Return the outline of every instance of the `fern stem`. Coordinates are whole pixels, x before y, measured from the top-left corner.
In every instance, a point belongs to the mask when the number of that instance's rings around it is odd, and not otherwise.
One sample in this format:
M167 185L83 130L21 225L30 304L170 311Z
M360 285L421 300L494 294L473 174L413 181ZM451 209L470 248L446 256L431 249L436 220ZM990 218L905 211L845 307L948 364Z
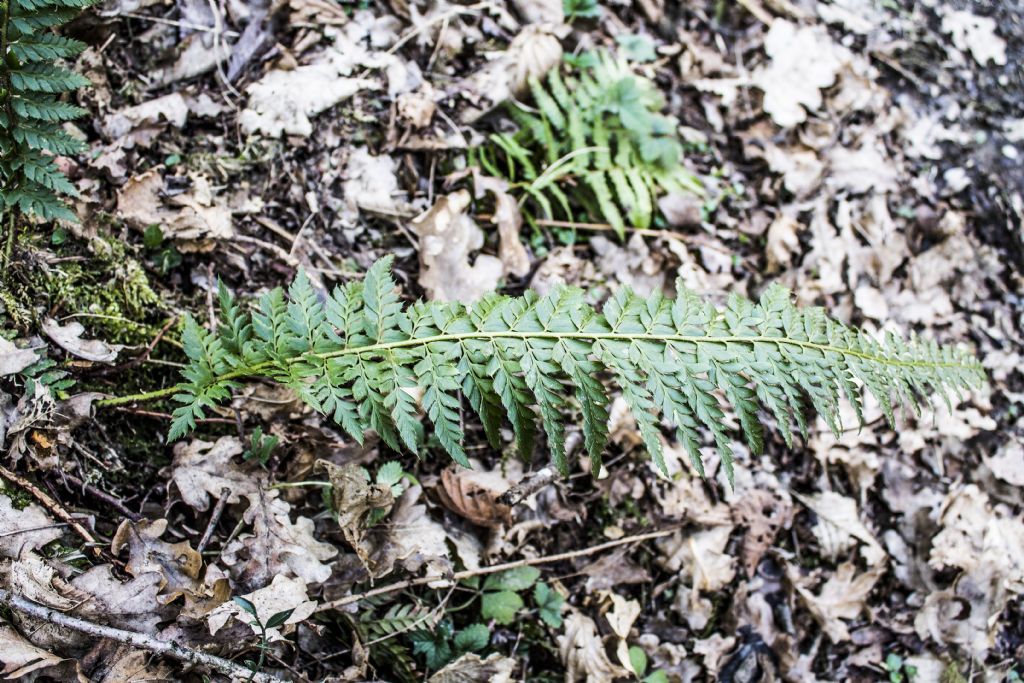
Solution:
M793 346L828 353L835 353L859 358L866 361L899 367L930 368L964 368L982 370L981 363L966 364L959 362L947 362L904 360L857 351L843 347L785 338L762 336L702 336L609 332L529 332L501 331L497 332L476 332L445 334L349 348L310 356L324 359L349 355L377 355L394 349L414 347L439 342L504 339L544 339L561 340L568 339L602 341L641 341L665 343L669 342L703 344L712 343L716 344L739 343L745 344L772 343L778 346ZM223 378L240 376L236 371Z

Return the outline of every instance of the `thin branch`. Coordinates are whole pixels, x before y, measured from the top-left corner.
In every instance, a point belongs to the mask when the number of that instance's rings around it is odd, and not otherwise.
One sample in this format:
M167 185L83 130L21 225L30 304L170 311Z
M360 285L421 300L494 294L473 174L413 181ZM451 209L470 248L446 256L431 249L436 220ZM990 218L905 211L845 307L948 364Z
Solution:
M55 517L66 524L87 543L85 548L94 559L105 562L112 560L100 545L90 531L77 520L57 501L29 480L0 465L0 476L26 491L31 495L46 509Z
M553 555L519 560L506 563L457 572L448 577L427 576L399 582L321 604L317 607L316 612L336 609L375 596L394 592L421 585L432 584L451 585L459 581L476 576L492 574L520 567L554 563L586 556L623 545L642 542L666 536L680 529L683 525L675 525L668 528L622 538L590 547Z
M105 626L71 616L39 604L0 588L0 603L32 617L66 628L99 638L104 638L173 658L189 664L207 666L235 680L246 680L253 674L249 669L228 660L198 651L171 641L165 641L140 633ZM265 673L258 673L251 679L260 683L273 683L282 679Z
M211 514L208 524L204 533L196 548L197 552L202 553L209 543L226 506L227 502L231 495L231 490L227 487L222 487L220 493L218 500Z

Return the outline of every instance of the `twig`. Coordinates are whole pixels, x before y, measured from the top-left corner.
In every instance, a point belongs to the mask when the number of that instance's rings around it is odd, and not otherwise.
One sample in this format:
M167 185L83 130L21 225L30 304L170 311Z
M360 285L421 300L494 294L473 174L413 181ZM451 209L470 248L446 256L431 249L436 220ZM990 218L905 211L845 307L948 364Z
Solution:
M231 490L227 487L222 487L220 493L218 500L211 514L208 524L200 541L196 549L201 554L208 544L223 513L228 500L231 494Z
M739 4L749 12L753 16L764 24L769 25L773 22L774 18L761 4L758 0L738 0Z
M448 577L429 576L410 579L320 604L315 611L319 612L334 609L372 597L426 584L440 584L449 585L471 577L496 573L520 567L554 563L586 556L619 546L646 541L666 536L680 529L683 525L675 525L664 529L622 538L594 546L558 554L535 558L529 558L506 563L457 572Z
M71 484L82 489L82 491L104 502L114 508L123 515L132 521L137 522L141 520L142 516L128 509L124 503L110 494L98 488L71 474L61 473L62 478Z
M0 588L0 602L27 615L44 620L53 624L99 638L104 638L129 645L195 665L204 665L236 680L247 680L253 674L250 670L225 659L188 648L172 641L162 641L144 634L105 626L71 616L39 604ZM263 683L272 683L282 680L267 673L258 673L251 679Z
M115 406L115 411L152 418L169 420L173 419L173 415L163 412L129 408ZM224 418L204 418L195 420L197 424L209 424L213 423L228 424L235 424L235 420ZM111 404L101 404L104 405L113 405Z
M546 467L530 475L518 484L512 487L498 497L498 502L504 505L513 506L553 482L557 475L556 471L550 467Z
M66 524L87 543L86 550L96 559L100 561L108 561L112 559L106 555L93 535L56 500L30 481L6 468L0 464L0 476L25 490L37 500L55 517Z
M172 316L165 324L158 333L151 341L142 354L120 365L102 367L94 373L97 375L105 375L117 372L123 372L131 369L139 365L148 360L156 346L177 320L177 316Z

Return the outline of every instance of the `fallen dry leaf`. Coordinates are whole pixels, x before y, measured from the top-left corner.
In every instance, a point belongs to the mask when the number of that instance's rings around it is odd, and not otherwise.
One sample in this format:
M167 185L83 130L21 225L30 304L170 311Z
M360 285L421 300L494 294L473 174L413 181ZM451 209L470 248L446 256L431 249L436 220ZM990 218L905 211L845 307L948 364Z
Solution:
M7 340L6 338L0 337L0 376L4 376L18 373L35 363L38 359L37 353L32 349L23 349L19 348L12 342Z
M174 458L171 469L171 478L183 501L195 510L204 511L208 509L212 500L220 499L222 489L228 489L228 504L235 504L259 490L260 482L254 468L237 464L235 458L243 453L244 447L237 437L224 436L213 443L197 439L176 444L174 448Z
M693 588L706 591L717 591L728 585L734 579L736 558L724 552L734 526L724 525L686 535L679 531L657 542L663 556L659 560L659 564L669 571L678 572L683 580L689 582Z
M884 563L875 566L857 576L855 565L851 562L845 562L838 567L821 588L817 596L807 589L807 580L800 576L791 568L787 569L791 581L810 612L832 642L837 643L849 640L850 635L845 622L857 618L865 608L867 598L885 569Z
M603 641L598 634L596 625L593 620L573 608L566 618L564 624L564 634L557 636L560 657L565 668L565 681L584 680L588 683L610 683L618 677L627 675L628 671L616 665L608 658Z
M860 520L856 502L852 499L830 491L811 496L804 496L794 491L793 495L817 515L818 519L813 531L819 543L822 556L834 560L838 558L855 544L855 538L864 544L861 553L871 567L885 561L886 553L870 531Z
M197 243L186 248L199 249L208 248L201 240L228 239L234 235L232 212L228 207L216 201L207 180L200 177L193 177L193 188L189 191L164 198L164 179L157 167L128 180L118 193L117 210L121 217L137 230L143 231L153 225L159 226L167 238Z
M249 505L243 516L245 523L251 526L251 532L242 534L225 547L222 557L224 564L230 568L232 576L240 585L249 588L266 586L273 577L280 575L299 577L306 583L322 583L331 576L331 567L324 563L337 555L337 549L332 545L318 541L314 536L314 523L310 518L300 516L293 524L290 518L290 505L278 497L278 490L260 490L246 495Z
M774 541L775 537L780 530L789 526L793 518L793 507L791 501L765 489L755 489L745 493L732 507L735 523L747 527L741 547L741 557L748 577L753 577L764 554Z
M59 346L73 356L96 362L111 363L116 360L118 352L122 347L118 345L111 345L99 340L90 340L82 339L82 335L85 331L83 325L74 320L66 325L61 325L51 318L47 318L41 325L42 331Z
M996 35L996 20L990 17L978 16L966 10L956 10L951 7L942 7L940 11L943 15L941 27L943 32L949 34L957 49L965 53L969 51L979 65L983 66L990 60L997 65L1005 65L1007 61L1005 40Z
M301 578L292 578L277 574L268 586L241 596L251 602L261 623L266 624L272 616L292 609L291 615L279 626L267 629L267 637L269 641L284 640L284 632L292 630L284 627L300 623L313 614L316 608L316 602L308 599L306 584ZM216 634L232 617L252 628L254 634L260 635L261 631L253 622L253 617L234 601L229 601L213 610L206 618L211 635Z
M806 120L808 110L815 111L822 106L821 90L834 84L842 64L836 47L824 26L800 27L786 20L775 19L765 37L765 49L771 60L768 65L757 70L752 82L764 92L764 109L779 126L792 127Z
M165 518L153 521L143 520L137 523L130 520L122 521L111 543L111 551L116 555L127 547L130 556L125 568L133 577L152 572L162 575L163 579L159 599L166 605L187 592L195 592L203 566L202 556L185 541L172 544L159 540L168 527Z
M769 227L767 233L766 255L767 265L766 272L771 273L777 272L781 269L789 266L795 253L798 253L800 246L799 238L797 233L803 229L803 225L786 211L781 211Z
M460 190L455 193L440 197L430 209L411 221L410 226L420 239L420 254L421 270L419 281L426 291L430 300L473 302L495 289L504 272L502 261L492 256L481 254L470 265L470 254L483 246L485 236L470 216L465 213L472 200L468 191Z
M412 486L404 492L386 523L382 525L386 534L374 554L374 575L379 577L391 572L396 562L400 562L407 571L415 572L425 565L427 575L440 577L450 570L452 564L447 543L449 534L445 527L432 519L428 514L426 505L417 502L422 494L421 486Z
M0 672L6 680L15 680L34 673L31 680L35 680L42 672L57 680L77 680L84 683L88 680L80 671L75 660L62 658L33 645L22 637L11 625L0 625L0 663L4 664Z
M120 147L128 149L138 146L147 147L151 145L155 138L169 126L181 129L186 123L189 111L188 105L181 93L172 93L134 106L125 108L107 115L103 121L100 131L108 140L112 140Z
M511 522L511 510L509 506L499 503L497 499L511 487L511 483L497 470L491 471L481 470L478 462L474 469L458 468L447 468L440 474L441 485L437 490L440 502L455 513L475 524L486 527L497 527Z
M319 459L316 466L318 470L326 471L331 485L332 507L343 534L363 563L367 565L372 547L365 542L367 517L374 510L390 510L395 501L390 487L373 484L368 480L365 470L361 466L351 463L341 466Z
M10 497L0 494L0 556L15 559L21 557L25 551L35 550L63 536L63 529L61 525L57 525L47 512L35 503L31 503L21 509L15 508Z
M436 672L428 678L428 683L510 683L517 664L516 660L497 653L492 653L485 659L474 653L466 653Z
M494 195L495 209L492 220L499 228L499 257L507 273L522 277L529 273L530 267L529 256L519 237L523 220L518 201L510 194L507 180L474 173L474 186L477 200L486 192Z

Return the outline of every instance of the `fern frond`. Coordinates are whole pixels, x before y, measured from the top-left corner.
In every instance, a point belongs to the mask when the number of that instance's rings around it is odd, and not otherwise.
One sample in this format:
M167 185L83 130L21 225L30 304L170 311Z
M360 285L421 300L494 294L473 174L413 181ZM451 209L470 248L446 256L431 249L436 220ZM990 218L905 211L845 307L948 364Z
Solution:
M244 377L265 376L293 387L303 399L361 441L363 430L375 430L391 448L417 450L423 445L420 410L426 415L442 448L461 464L468 463L463 445L462 400L481 417L489 442L499 446L502 414L508 417L520 453L531 455L539 420L555 465L564 473L569 469L565 448L565 415L579 409L585 446L596 473L607 438L609 386L617 386L637 422L641 439L663 472L662 432L672 429L700 472L704 429L720 453L726 476L733 480L732 437L726 426L726 409L735 413L745 443L756 454L764 448L763 411L774 417L787 444L793 444L793 425L806 434L806 408L813 407L836 433L841 429L839 402L844 396L858 405L864 389L874 395L892 423L895 402L912 406L983 384L986 375L969 351L889 335L880 340L830 319L821 308L797 309L786 289L772 285L756 303L735 295L719 310L677 284L677 298L640 297L622 288L598 312L585 302L582 291L562 287L541 298L531 291L520 297L489 296L470 306L437 302L402 306L389 273L390 257L375 263L362 282L336 288L323 304L301 272L287 293L279 288L262 297L255 312L247 313L222 291L222 321L219 334L208 333L188 318L183 340L190 362L179 387L171 438L181 437Z
M83 8L92 4L94 0L8 0L0 4L0 179L4 208L38 216L46 220L59 219L75 222L75 214L57 197L61 194L76 196L76 190L54 163L51 155L72 155L84 151L86 145L64 131L58 124L82 116L84 109L59 100L59 96L90 84L88 79L58 64L57 60L71 58L86 48L84 43L44 31L71 20Z
M517 181L513 168L529 169L520 180L534 181L523 188L547 216L552 217L553 196L570 221L574 216L562 186L578 189L581 185L572 181L580 177L589 196L579 197L586 208L592 208L622 236L628 219L633 226L648 228L654 216L657 196L676 191L702 193L699 180L679 163L683 147L677 138L675 120L660 113L665 103L655 83L633 72L628 64L603 51L597 55L596 66L576 77L563 77L558 69L551 70L543 81L531 79L529 86L536 112L517 105L509 111L521 128L516 136L501 135L490 138L496 151L504 154L509 164L509 180ZM547 166L538 176L536 168Z

